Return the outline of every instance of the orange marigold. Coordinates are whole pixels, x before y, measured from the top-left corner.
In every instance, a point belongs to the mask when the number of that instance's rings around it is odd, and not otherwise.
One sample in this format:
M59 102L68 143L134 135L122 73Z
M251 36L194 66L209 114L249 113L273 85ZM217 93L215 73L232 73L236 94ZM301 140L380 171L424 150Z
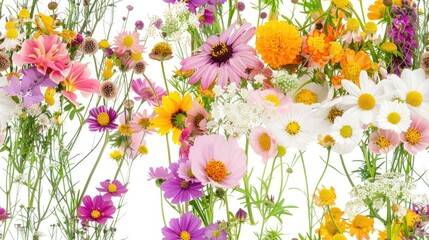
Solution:
M369 70L372 66L372 62L369 57L367 53L360 51L357 53L353 50L347 48L344 53L344 55L340 62L341 70L342 71L340 71L344 78L353 82L357 85L359 85L359 76L361 71L364 70Z
M317 30L315 30L312 35L308 35L306 41L307 46L303 49L304 52L311 55L312 60L322 66L324 66L329 60L329 56L330 38L325 34Z
M281 67L285 65L294 63L295 58L300 54L301 50L302 43L302 39L298 30L294 25L292 25L285 21L268 21L263 25L258 27L256 33L256 49L258 53L262 55L262 60L268 64L273 68L277 68Z
M352 236L356 235L356 239L359 240L366 239L370 240L369 233L374 231L373 224L374 224L374 220L373 218L369 218L365 216L357 214L355 217L352 221L352 222L348 224L350 228L350 235Z

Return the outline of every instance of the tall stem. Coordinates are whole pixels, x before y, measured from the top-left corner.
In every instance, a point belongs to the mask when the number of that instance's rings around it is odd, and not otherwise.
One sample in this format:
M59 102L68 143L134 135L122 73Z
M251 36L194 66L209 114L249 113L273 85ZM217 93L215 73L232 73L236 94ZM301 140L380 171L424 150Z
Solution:
M251 225L255 225L255 223L253 215L252 208L249 195L251 194L251 192L249 188L249 177L247 171L243 179L244 183L245 190L246 194L245 196L248 214L249 216L249 220ZM249 140L247 136L246 138L245 152L246 156L246 165L248 165L248 156Z

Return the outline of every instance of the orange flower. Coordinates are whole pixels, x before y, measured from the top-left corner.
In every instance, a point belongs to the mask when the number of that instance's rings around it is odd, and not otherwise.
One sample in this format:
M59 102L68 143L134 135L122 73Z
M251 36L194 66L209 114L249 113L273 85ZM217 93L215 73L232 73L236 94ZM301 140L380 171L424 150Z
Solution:
M357 214L355 217L352 221L352 222L348 224L350 228L350 235L352 236L356 235L356 239L359 240L366 239L370 240L369 233L374 231L373 224L374 224L374 220L373 218L369 218L365 216Z
M349 49L345 49L344 56L340 62L341 70L342 71L340 71L344 78L353 82L357 85L359 85L359 77L361 70L369 70L372 66L372 62L369 57L367 53L360 51L357 53L353 50Z
M347 226L345 220L340 218L344 213L338 208L335 207L331 209L332 219L328 212L324 216L324 222L320 222L320 228L316 230L316 234L320 234L322 238L322 240L330 240L336 235L346 231Z
M383 3L383 0L376 0L373 4L369 6L367 15L370 20L378 20L383 19L386 7Z
M330 44L329 45L330 39L328 36L321 32L317 30L314 30L313 35L308 35L306 40L307 46L302 50L306 53L311 55L312 60L322 66L324 66L329 60L329 51L328 51Z
M344 77L340 76L336 75L338 76L333 76L331 82L332 80L332 85L335 89L339 89L342 88L342 83L340 82L344 79L342 78Z

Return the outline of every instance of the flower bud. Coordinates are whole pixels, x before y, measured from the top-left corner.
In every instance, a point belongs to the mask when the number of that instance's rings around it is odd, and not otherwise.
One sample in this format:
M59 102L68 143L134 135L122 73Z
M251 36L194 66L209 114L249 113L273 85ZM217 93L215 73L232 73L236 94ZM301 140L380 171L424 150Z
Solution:
M240 223L241 221L241 223L246 221L248 215L247 212L240 208L239 209L235 215L235 217Z
M48 4L48 8L49 10L53 10L57 9L58 5L58 3L53 1L49 3Z

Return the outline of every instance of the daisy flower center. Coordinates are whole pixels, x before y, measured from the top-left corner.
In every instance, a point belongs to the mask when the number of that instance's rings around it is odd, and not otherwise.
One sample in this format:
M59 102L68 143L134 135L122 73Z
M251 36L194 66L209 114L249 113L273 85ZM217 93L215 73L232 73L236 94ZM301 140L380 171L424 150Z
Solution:
M363 110L370 110L374 108L376 103L374 96L368 93L363 93L365 94L361 94L358 99L358 106Z
M407 94L406 98L406 102L411 105L411 106L416 107L420 106L422 103L423 97L421 93L417 91L411 91Z
M271 140L270 136L266 133L264 133L260 136L259 140L259 144L262 150L264 151L268 151L271 147Z
M345 77L346 79L354 81L355 79L359 79L359 75L361 70L361 68L360 64L356 62L352 62L345 66L343 69L345 73Z
M140 120L139 118L138 124L140 127L145 129L149 127L150 123L150 120L147 118L141 118Z
M413 145L419 143L420 141L421 136L420 132L416 129L412 128L410 128L406 133L405 135L406 139L409 143Z
M314 37L309 37L307 41L308 46L316 51L323 53L325 49L325 46L324 35L320 35L322 36Z
M189 187L189 182L185 180L182 180L180 184L182 189L188 189Z
M98 113L97 119L97 123L102 126L104 127L108 125L110 121L110 118L108 114L104 112L103 112L99 114Z
M279 101L278 97L272 94L269 94L265 96L264 99L265 100L270 102L274 104L275 107L276 105L276 107L280 105L280 101Z
M185 113L180 110L174 114L172 118L172 124L174 127L182 129L185 128L185 120L187 116L186 113Z
M391 53L397 51L397 47L396 44L395 44L392 42L386 42L381 45L382 50L387 51L385 52L389 52Z
M117 189L117 186L115 184L111 183L108 185L108 192L111 193L116 193Z
M216 238L219 238L221 234L221 231L217 229L212 231L212 236Z
M345 138L350 138L352 136L353 130L349 125L347 125L343 126L340 130L340 135Z
M14 23L15 22L8 21L10 22L6 22L5 27L6 30L15 29L16 27Z
M287 124L285 129L287 133L292 134L290 135L295 135L300 132L300 129L301 127L298 122L294 121L292 121Z
M138 152L143 155L149 154L148 153L148 148L144 145L140 145L138 149Z
M226 44L222 42L218 42L220 43L216 43L212 48L210 54L212 58L213 62L219 63L223 63L229 60L232 56L232 48Z
M138 53L133 53L132 52L131 57L134 61L138 61L142 59L142 53L140 52Z
M352 31L357 31L359 28L359 21L355 18L350 18L347 23L347 30Z
M302 103L306 105L310 105L316 103L317 103L317 94L310 90L304 89L302 89L295 97L295 98L296 103Z
M385 149L389 147L391 143L390 142L388 139L383 136L380 136L376 141L375 143L382 149Z
M131 36L126 36L124 37L122 42L124 46L129 47L131 47L134 43L134 38Z
M198 126L198 128L200 123L204 118L205 117L201 114L197 114L199 115L195 116L195 118L194 122L195 126Z
M328 122L334 123L334 119L335 121L336 117L338 117L342 116L344 111L339 109L335 107L333 107L329 112L326 118L330 121Z
M340 44L337 42L330 42L330 46L328 50L330 55L335 56L336 56L341 53L342 49L343 51L341 44Z
M118 128L119 132L123 135L131 135L133 132L129 124L121 124Z
M11 29L7 30L6 35L6 37L10 39L14 39L18 38L18 32L17 30L13 28L14 29Z
M90 216L94 219L97 219L101 217L103 215L97 210L92 210L90 215L92 215Z
M182 231L180 234L180 239L183 240L190 240L191 238L191 237L190 233L186 231Z
M218 182L222 181L227 175L227 170L225 165L223 162L215 160L210 160L206 166L206 172L209 177L215 181Z
M392 112L388 114L387 119L391 124L398 124L400 122L401 118L400 114L396 112Z

